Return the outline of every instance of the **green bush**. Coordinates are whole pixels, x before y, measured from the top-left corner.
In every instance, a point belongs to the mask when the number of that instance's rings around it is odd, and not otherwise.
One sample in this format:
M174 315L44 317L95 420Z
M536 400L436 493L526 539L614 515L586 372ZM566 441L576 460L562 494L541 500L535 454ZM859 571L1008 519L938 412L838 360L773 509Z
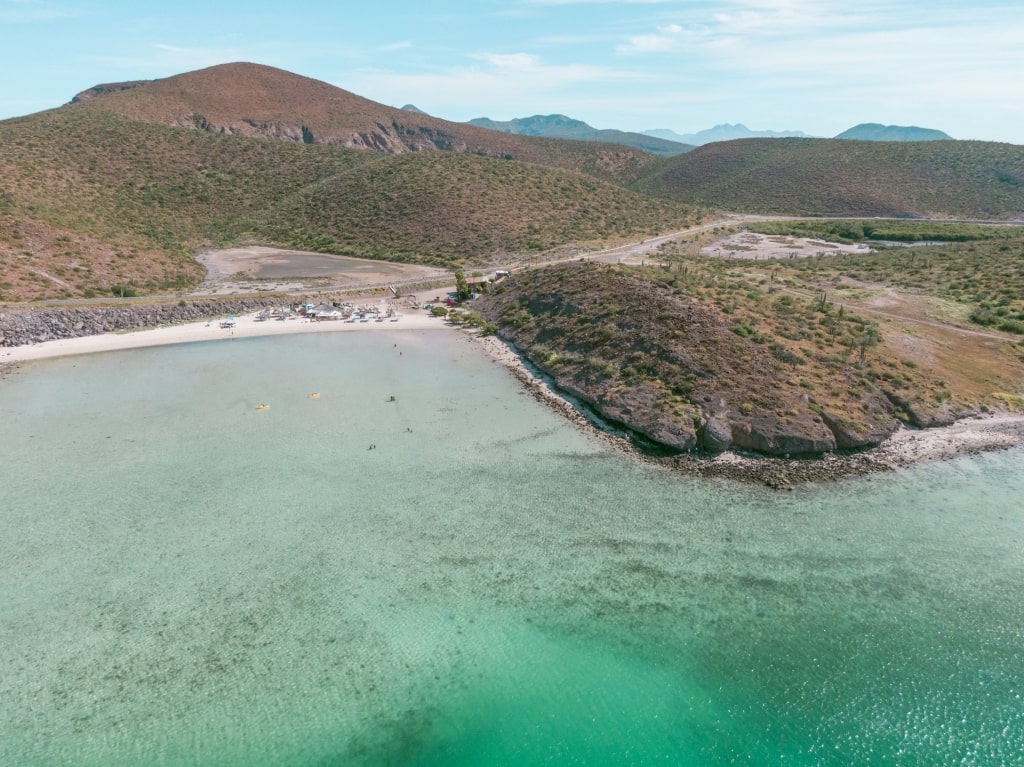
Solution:
M1024 335L1024 320L1016 319L1009 319L1001 322L998 326L1001 331Z

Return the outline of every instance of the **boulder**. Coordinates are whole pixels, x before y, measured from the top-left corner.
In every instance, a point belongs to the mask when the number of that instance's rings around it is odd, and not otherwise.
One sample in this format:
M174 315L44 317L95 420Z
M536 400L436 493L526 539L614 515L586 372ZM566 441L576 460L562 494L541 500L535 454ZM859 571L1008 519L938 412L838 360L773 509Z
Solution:
M732 428L724 418L716 417L710 417L705 423L700 435L701 447L706 451L713 453L720 453L728 450L732 443Z
M782 417L772 412L763 411L741 419L734 419L732 423L732 438L734 446L768 455L792 455L819 454L835 451L836 446L835 436L820 419L807 414Z
M869 393L862 396L857 404L850 409L839 412L829 408L821 408L820 413L824 422L835 436L837 449L853 449L877 446L893 434L899 426L892 404L880 394Z

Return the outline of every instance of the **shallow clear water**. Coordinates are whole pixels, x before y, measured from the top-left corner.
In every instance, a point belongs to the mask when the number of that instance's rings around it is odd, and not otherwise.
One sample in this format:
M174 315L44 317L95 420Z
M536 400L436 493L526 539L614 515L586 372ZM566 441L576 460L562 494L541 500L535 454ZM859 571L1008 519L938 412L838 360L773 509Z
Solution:
M936 464L893 475L780 493L671 475L609 452L522 393L518 384L467 340L437 332L303 335L149 349L32 364L0 383L0 764L450 765L1024 765L1024 518L1024 452L1014 451Z

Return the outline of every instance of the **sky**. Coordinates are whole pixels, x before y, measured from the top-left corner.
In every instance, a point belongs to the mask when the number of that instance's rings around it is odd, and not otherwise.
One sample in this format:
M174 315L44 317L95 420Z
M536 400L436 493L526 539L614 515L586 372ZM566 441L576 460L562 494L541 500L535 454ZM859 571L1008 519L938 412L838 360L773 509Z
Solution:
M723 123L742 123L753 130L798 131L829 138L863 121L941 129L955 138L1024 144L1024 12L1020 0L679 0L403 0L347 2L239 0L152 2L145 0L0 0L0 120L56 107L95 83L160 78L231 61L251 61L312 77L393 107L411 104L436 117L459 122L481 117L503 120L540 114L564 114L596 127L635 131L667 128L685 135Z

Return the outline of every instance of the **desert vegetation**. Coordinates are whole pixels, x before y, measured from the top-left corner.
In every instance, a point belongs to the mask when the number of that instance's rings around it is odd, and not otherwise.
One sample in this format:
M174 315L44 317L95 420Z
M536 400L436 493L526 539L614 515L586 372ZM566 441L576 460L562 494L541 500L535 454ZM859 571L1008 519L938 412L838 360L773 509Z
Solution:
M393 155L338 147L229 135L129 120L102 109L62 109L0 123L0 264L0 299L9 301L172 292L195 285L204 273L193 257L199 248L248 242L401 261L448 264L521 252L536 252L557 244L642 236L683 226L692 219L692 206L648 198L580 172L466 153L428 152ZM592 162L609 158L593 144Z
M590 404L605 417L624 424L657 444L680 450L721 449L733 445L768 453L813 453L878 443L897 426L896 411L879 382L874 351L882 335L874 324L829 307L807 307L788 295L769 298L770 293L739 281L720 280L717 275L661 268L596 265L583 262L521 273L503 290L480 301L480 312L564 389ZM907 419L924 417L924 403L908 403ZM904 384L902 369L893 381Z
M922 257L918 248L895 248L872 254L755 261L696 256L693 242L664 246L660 265L639 267L576 265L574 269L518 274L503 295L488 297L482 306L485 317L563 387L613 419L629 424L657 442L691 450L727 421L733 443L765 452L800 452L799 446L828 444L819 427L828 426L837 448L862 446L882 439L898 420L917 426L941 425L969 413L1014 409L1024 368L1024 346L1014 336L1016 273L999 247L1016 241L1005 232L983 232L954 258L954 251L926 280L893 260ZM978 325L977 292L961 295L955 285L985 268L991 255L994 276L987 289L1000 292L990 335ZM879 265L870 272L862 259ZM903 286L916 278L918 287Z
M709 144L672 159L637 183L638 190L727 210L794 215L837 216L946 217L1009 220L1024 213L1024 147L990 142L941 141L923 142L877 142L790 138L782 139L750 139Z
M496 160L473 155L434 152L384 156L310 186L251 218L251 236L294 247L393 260L416 260L445 266L464 261L490 261L540 253L567 243L582 244L643 238L671 228L685 228L701 214L691 206L652 199L583 175L510 160Z
M751 225L753 231L815 237L846 242L868 242L873 250L834 257L821 256L784 262L786 269L805 282L823 290L833 290L833 300L841 300L847 291L881 285L895 287L910 293L947 299L961 306L960 319L965 316L974 324L1024 335L1024 228L1015 226L989 226L959 223L850 221L836 222L797 221L793 222L764 222ZM878 242L931 243L906 247L881 246Z

